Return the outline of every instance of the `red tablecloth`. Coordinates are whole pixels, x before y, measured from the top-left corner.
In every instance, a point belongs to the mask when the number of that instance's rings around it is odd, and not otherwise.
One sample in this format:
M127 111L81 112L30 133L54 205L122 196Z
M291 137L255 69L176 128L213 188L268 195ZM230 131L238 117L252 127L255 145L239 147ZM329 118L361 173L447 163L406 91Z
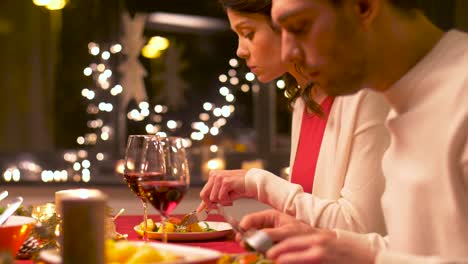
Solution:
M175 244L179 244L183 245L194 246L211 249L217 250L224 253L241 253L246 252L240 245L238 242L234 241L232 237L227 237L219 239L207 241L187 242L175 242ZM117 231L122 234L128 234L128 240L134 240L141 241L142 239L137 235L133 229L134 226L142 222L142 216L130 215L132 216L119 216L116 222ZM210 215L208 218L209 221L223 221L223 217L218 215ZM19 264L30 264L34 262L28 260L17 260L16 263ZM159 216L153 216L149 216L156 221L159 221Z

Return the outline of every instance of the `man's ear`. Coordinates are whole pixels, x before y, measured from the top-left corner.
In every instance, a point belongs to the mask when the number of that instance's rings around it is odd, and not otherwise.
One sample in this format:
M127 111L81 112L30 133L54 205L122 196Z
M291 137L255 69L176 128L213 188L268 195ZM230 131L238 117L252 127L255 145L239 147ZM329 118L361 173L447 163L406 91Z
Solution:
M357 15L360 19L361 23L366 27L373 23L373 22L377 16L380 11L381 6L383 0L354 0L354 8Z

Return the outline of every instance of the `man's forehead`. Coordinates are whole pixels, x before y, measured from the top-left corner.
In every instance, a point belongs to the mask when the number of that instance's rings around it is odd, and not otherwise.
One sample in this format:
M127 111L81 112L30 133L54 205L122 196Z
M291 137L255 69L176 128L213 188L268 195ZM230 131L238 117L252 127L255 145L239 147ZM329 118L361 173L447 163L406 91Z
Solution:
M312 5L315 0L272 0L272 18L274 22L276 22L280 23L285 20L304 10L304 8L309 7Z

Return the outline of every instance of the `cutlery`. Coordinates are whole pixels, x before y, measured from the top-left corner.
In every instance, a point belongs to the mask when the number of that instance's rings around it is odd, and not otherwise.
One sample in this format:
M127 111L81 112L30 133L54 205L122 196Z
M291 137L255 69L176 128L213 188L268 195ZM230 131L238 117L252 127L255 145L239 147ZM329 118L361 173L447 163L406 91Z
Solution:
M123 208L121 208L118 213L114 216L112 217L114 218L112 218L114 222L120 215L124 213L125 209Z
M0 201L7 197L8 195L8 191L4 190L6 191L2 191L0 194Z
M0 215L0 225L3 225L6 220L19 208L23 201L23 198L21 197L16 197L9 206L3 213L4 214Z
M179 225L180 226L185 226L196 223L206 220L208 215L208 211L204 210L198 212L195 210L183 216Z
M221 204L217 204L217 209L218 213L224 217L226 222L230 224L235 232L239 234L244 242L244 246L247 250L252 251L260 252L261 253L265 253L268 249L272 247L273 242L269 236L264 232L260 230L254 230L256 229L248 230L244 230L240 225L238 220L237 220L231 215L226 212Z
M226 222L230 224L235 232L240 234L243 239L246 232L246 230L242 229L239 224L239 221L235 219L232 215L228 214L224 209L224 206L220 205L222 204L217 204L217 210L219 214L223 216Z

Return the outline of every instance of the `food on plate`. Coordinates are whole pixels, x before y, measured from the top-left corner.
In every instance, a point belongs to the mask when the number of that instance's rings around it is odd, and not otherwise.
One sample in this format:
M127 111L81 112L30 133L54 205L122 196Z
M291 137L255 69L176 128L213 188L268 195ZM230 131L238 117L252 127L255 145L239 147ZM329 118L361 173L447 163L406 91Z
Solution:
M246 254L230 255L225 255L220 258L217 262L217 264L272 264L274 263L270 260L265 258L262 254L258 253L244 253Z
M210 232L217 231L209 227L208 223L204 222L195 223L185 226L180 226L180 219L172 217L167 220L165 224L166 232L169 233L178 232L176 233L199 232ZM152 219L148 218L147 221L147 232L154 232L163 233L163 224L156 224ZM144 231L144 220L139 225L140 229Z
M147 244L143 244L139 245L128 241L120 241L116 242L112 240L107 240L105 245L106 259L106 263L111 264L136 264L164 262L169 262L179 260L183 258L183 257L167 251L162 251L155 248Z

